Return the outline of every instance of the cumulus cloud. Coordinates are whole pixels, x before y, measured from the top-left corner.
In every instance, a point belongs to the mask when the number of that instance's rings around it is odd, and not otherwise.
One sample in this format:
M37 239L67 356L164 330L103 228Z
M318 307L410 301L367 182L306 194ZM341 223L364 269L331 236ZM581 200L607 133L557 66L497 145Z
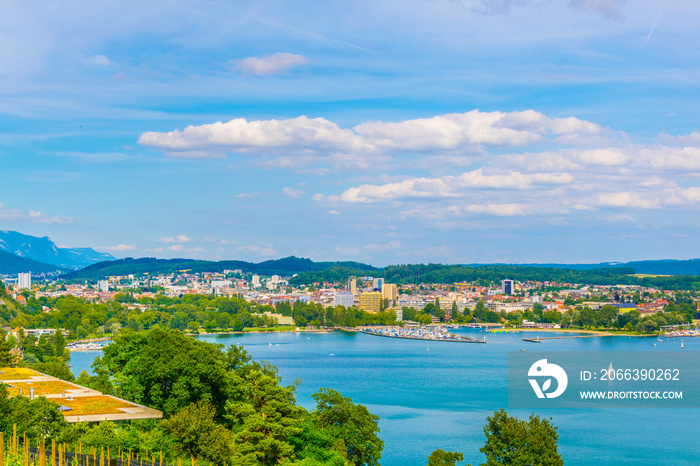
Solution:
M271 75L280 74L302 65L309 63L309 59L303 56L290 53L277 53L261 57L251 57L240 60L236 60L232 61L233 69L240 72L245 75Z
M247 198L253 198L255 197L260 193L256 192L250 192L248 193L240 193L232 197L240 199Z
M295 189L288 187L284 187L282 190L284 194L285 195L291 198L295 199L299 199L304 193L304 191Z
M475 189L512 189L516 190L529 189L536 185L561 184L571 183L574 179L571 175L564 173L546 174L525 174L517 172L511 172L503 174L485 174L479 169L456 176L447 176L435 178L414 178L395 183L390 183L382 185L362 185L358 187L349 188L339 196L332 199L352 203L367 203L405 199L427 199L458 198L463 197Z
M171 156L180 152L187 156L191 154L201 155L216 149L243 153L262 152L273 150L297 150L304 152L359 150L363 148L355 146L357 138L351 131L341 129L335 124L322 118L309 118L303 116L292 119L278 120L248 121L242 118L235 119L225 123L220 122L198 126L189 126L182 131L177 130L167 133L146 132L139 139L140 144L168 151Z
M139 144L165 151L169 156L194 157L217 156L229 152L257 155L292 151L299 156L350 156L404 153L434 153L460 151L472 151L490 147L527 146L565 135L600 135L606 131L602 126L573 117L551 118L532 110L508 113L475 111L442 115L436 117L392 122L375 121L362 123L350 129L340 128L337 124L323 118L309 118L305 116L284 120L267 120L251 121L241 118L186 128L165 133L149 132L140 135Z
M161 237L158 241L158 242L167 244L170 243L188 243L192 241L192 239L191 239L185 235L181 234L173 237Z

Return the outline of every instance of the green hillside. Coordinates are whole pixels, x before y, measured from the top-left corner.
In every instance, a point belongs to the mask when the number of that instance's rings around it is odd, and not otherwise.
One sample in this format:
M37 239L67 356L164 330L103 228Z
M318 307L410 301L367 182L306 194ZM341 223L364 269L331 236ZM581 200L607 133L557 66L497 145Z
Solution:
M129 258L120 260L103 262L61 276L68 280L99 280L109 276L137 275L147 273L152 275L173 273L184 270L188 270L194 273L201 272L220 272L239 269L246 273L254 273L262 275L274 275L289 276L299 273L324 270L334 267L343 267L370 272L378 269L366 264L354 262L314 262L309 259L292 257L255 263L237 260L209 261L186 259L169 259L141 258L137 259Z
M33 275L37 275L55 273L64 270L57 266L48 264L25 258L12 254L0 250L0 275L10 275L22 273L32 272Z
M5 325L7 324L22 311L22 306L9 296L7 291L4 286L0 282L0 325Z

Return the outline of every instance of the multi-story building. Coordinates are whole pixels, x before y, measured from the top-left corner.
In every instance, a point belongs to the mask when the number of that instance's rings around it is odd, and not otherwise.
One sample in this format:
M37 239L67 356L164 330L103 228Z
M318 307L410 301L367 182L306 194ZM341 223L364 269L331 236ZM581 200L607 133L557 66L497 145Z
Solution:
M351 294L356 295L357 293L357 280L354 278L352 278L348 280L346 287L346 291L350 292Z
M346 291L339 291L335 293L334 297L333 306L343 306L346 308L350 307L354 305L354 296L352 292Z
M502 286L501 290L502 294L506 294L508 295L513 294L514 290L514 284L513 280L507 279L506 280L502 280Z
M31 272L27 273L19 273L18 276L18 289L31 289Z
M384 279L382 278L374 278L373 281L373 289L379 292L382 292L383 287L384 283Z
M381 292L366 292L360 294L359 301L359 305L362 310L369 312L375 313L380 312L383 296Z
M389 299L391 303L392 302L398 298L398 293L396 284L384 284L381 291L382 291L383 297L385 299Z
M107 280L99 280L97 286L98 284L98 291L104 292L108 292L109 290L109 281Z
M260 287L261 283L260 282L260 277L256 274L255 273L252 277L252 283L253 287L257 288Z

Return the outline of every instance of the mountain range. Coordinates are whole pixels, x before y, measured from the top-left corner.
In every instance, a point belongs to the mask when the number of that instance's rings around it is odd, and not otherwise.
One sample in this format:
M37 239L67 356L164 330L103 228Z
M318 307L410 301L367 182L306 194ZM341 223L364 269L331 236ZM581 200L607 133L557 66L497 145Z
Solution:
M4 255L0 257L0 273L8 274L21 272L46 273L53 271L66 269L75 270L83 268L92 264L115 259L112 255L98 252L91 248L67 248L59 247L48 237L37 237L23 234L19 232L2 230L0 234L0 251L16 257L11 258Z

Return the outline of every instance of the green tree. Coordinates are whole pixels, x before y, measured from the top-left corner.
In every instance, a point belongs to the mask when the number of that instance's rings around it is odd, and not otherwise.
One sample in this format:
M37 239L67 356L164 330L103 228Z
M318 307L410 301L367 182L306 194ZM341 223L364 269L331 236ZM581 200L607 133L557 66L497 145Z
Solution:
M61 330L57 329L54 334L53 339L53 355L59 358L63 358L64 352L66 348L66 342Z
M231 433L223 426L214 421L215 409L212 405L205 402L200 401L186 407L168 419L164 420L162 424L165 430L175 441L175 454L193 457L197 460L203 460L220 464L226 464L231 454Z
M25 433L29 437L35 439L43 439L58 438L68 425L57 404L43 396L36 397L32 400L25 396L14 396L8 399L6 386L0 383L0 430L5 431L6 437L12 432L13 424L17 424L17 431L20 436Z
M453 300L451 311L451 315L452 319L458 319L461 315L459 312L456 300Z
M75 378L72 372L64 360L60 359L58 360L54 360L47 362L42 362L32 365L31 368L39 372L56 377L63 380L73 382Z
M505 410L495 411L493 416L487 418L487 424L484 428L486 439L485 445L480 450L486 457L487 461L481 466L501 466L505 465L522 466L563 466L563 461L558 451L557 443L558 437L557 428L548 420L532 414L528 421L521 420L508 416Z
M428 457L428 466L455 466L456 462L463 461L464 457L462 453L456 452L445 451L438 449L431 453Z
M295 460L295 450L292 439L301 433L300 422L305 410L294 403L294 387L284 387L279 384L279 377L271 366L250 365L240 366L241 362L250 358L246 354L234 355L236 363L240 370L236 371L235 378L230 397L226 404L226 417L233 432L233 464L270 466Z
M370 413L365 406L354 404L350 398L344 397L337 391L326 388L322 388L312 396L317 403L317 408L311 415L315 425L320 429L328 432L335 438L344 440L348 461L356 466L361 466L365 465L378 466L384 444L378 436L379 430L378 422L379 417Z
M485 320L487 318L488 310L485 305L483 301L484 300L479 300L476 305L473 314L474 318L481 321Z
M7 367L13 365L16 358L12 355L11 351L13 348L10 340L6 335L4 331L0 330L0 367Z
M226 390L227 383L225 358L218 346L186 337L180 331L156 327L146 331L136 332L125 330L113 338L113 342L104 348L102 357L95 360L93 367L97 377L112 385L115 395L161 410L168 416L193 403L202 400L214 404L221 415L227 397Z

